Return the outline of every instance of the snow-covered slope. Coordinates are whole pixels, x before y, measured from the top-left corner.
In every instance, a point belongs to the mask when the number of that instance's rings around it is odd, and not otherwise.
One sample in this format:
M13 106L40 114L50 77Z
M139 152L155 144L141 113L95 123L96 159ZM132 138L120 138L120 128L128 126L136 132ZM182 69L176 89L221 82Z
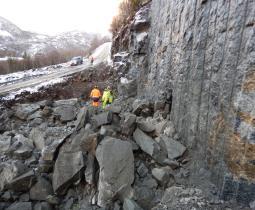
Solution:
M110 60L111 48L112 43L110 42L106 42L108 43L105 43L100 46L96 49L95 50L92 55L92 56L95 60L95 64L102 62L108 62L109 64Z
M41 54L45 54L52 51L59 50L66 50L64 49L73 50L84 50L89 48L94 37L98 35L94 34L90 34L83 32L77 31L73 31L64 33L54 36L50 36L24 31L19 28L15 25L9 21L1 17L0 18L0 57L3 57L5 51L9 51L7 52L12 52L18 56L20 56L25 52L31 55Z

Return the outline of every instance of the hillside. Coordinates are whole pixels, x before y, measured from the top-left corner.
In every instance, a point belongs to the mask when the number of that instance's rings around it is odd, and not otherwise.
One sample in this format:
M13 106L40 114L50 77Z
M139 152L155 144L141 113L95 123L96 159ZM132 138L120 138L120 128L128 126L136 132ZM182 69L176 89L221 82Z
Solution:
M25 52L32 56L39 54L46 54L53 51L74 50L81 50L85 51L91 47L91 44L94 38L100 35L95 34L91 34L84 32L76 31L72 31L63 33L53 36L51 36L24 31L9 21L1 17L0 18L0 56L3 57L7 54L12 54L16 56L22 56Z

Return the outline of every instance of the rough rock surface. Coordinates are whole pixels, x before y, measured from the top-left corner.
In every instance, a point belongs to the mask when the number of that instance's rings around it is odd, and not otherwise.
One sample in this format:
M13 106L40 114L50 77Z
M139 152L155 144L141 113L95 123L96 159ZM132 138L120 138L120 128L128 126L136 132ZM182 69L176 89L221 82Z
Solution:
M127 75L131 79L136 80L138 97L143 98L149 98L155 101L164 99L170 103L171 117L177 131L187 147L195 151L196 163L193 170L195 177L201 166L208 165L212 173L210 178L221 190L222 199L235 199L240 202L248 203L254 200L255 184L254 161L255 155L254 134L255 130L253 121L255 100L254 95L255 90L254 85L254 61L255 57L254 50L255 37L254 30L254 14L255 2L251 0L243 1L210 1L206 0L196 1L180 1L152 0L151 4L147 5L137 13L132 24L120 29L113 39L113 54L125 50L129 54L130 66ZM230 187L236 190L229 191Z
M111 202L112 198L116 196L120 199L130 196L131 186L134 180L134 159L132 149L132 145L128 142L117 139L111 138L105 138L102 142L98 147L96 151L96 157L99 163L100 169L99 185L98 206L106 206L106 204Z
M84 168L84 163L83 159L82 152L77 152L73 153L60 153L57 160L56 161L54 169L53 178L53 186L54 192L61 194L65 192L65 191L71 184L79 179L81 170Z

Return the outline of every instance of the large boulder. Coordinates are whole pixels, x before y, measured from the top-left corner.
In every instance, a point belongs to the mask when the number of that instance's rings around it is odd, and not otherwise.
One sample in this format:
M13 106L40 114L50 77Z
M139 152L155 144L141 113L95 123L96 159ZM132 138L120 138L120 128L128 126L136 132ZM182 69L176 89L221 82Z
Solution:
M82 107L79 112L77 116L77 120L75 122L75 126L76 130L80 130L80 129L85 127L86 124L89 120L89 113L87 108L86 107Z
M60 121L63 122L68 122L74 120L76 116L77 112L76 107L75 107L71 105L60 105L62 106L58 106L55 110L54 108L54 115L59 117Z
M15 107L16 110L15 115L15 116L22 120L26 120L27 119L29 115L31 115L35 112L40 109L40 105L38 104L20 104Z
M55 193L60 194L64 194L66 190L69 186L75 182L80 179L80 174L81 172L84 168L84 162L82 152L76 152L70 153L66 152L60 152L55 164L53 176L53 188Z
M142 131L138 128L134 131L133 137L136 142L140 147L143 151L149 155L158 162L161 163L166 159L166 155L164 151L165 150L162 150L159 144L149 136Z
M108 111L109 112L104 112L97 115L94 115L91 120L93 125L95 126L93 127L97 127L97 128L103 125L110 124L112 122L112 118L113 118L112 112Z
M45 201L49 195L53 195L53 189L50 182L44 178L40 177L37 182L30 190L30 199L33 200Z
M117 196L120 199L124 199L122 198L129 197L131 190L131 185L134 180L134 158L132 150L132 145L128 142L117 139L111 138L105 138L97 148L96 153L96 157L99 163L100 169L99 181L99 185L98 190L99 190L98 201L98 206L105 207L108 203L112 201L113 197Z

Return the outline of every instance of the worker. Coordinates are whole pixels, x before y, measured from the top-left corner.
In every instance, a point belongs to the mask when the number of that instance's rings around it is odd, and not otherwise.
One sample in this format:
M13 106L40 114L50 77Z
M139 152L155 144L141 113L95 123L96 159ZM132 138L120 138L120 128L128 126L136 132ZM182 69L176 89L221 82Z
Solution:
M101 94L100 90L99 90L97 85L96 84L91 92L90 97L92 100L92 105L93 107L97 107L99 106L99 102L101 95Z
M113 96L110 86L109 86L104 90L102 98L102 108L104 109L105 107L113 102Z

